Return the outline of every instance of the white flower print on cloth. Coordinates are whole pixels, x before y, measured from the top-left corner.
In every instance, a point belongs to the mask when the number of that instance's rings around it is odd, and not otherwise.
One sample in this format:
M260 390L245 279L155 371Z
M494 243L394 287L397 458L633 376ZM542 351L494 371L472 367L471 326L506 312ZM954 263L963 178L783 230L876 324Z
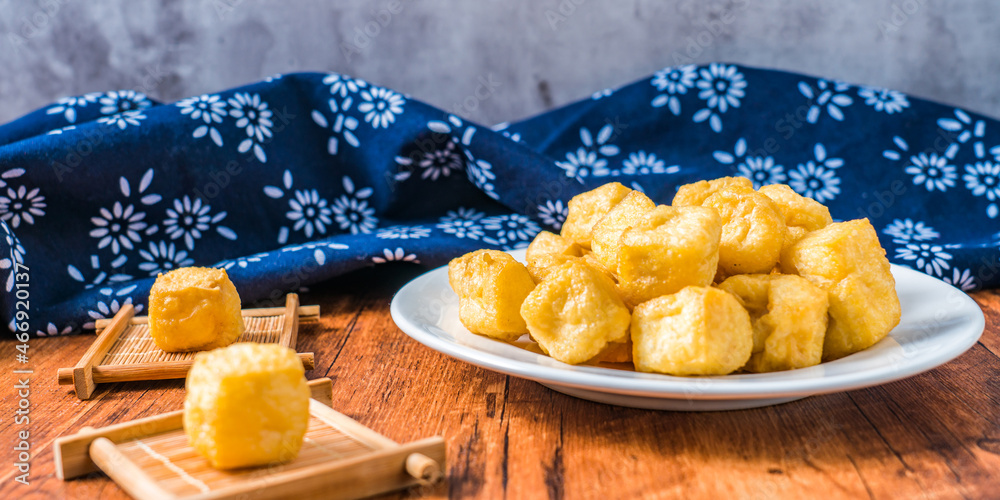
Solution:
M753 156L747 158L737 166L738 170L740 176L750 179L753 183L755 189L768 185L787 182L787 176L784 171L784 167L775 163L774 158L770 156L762 157Z
M787 176L783 166L776 164L774 158L770 156L747 156L747 141L742 137L735 143L733 154L726 151L713 151L713 157L720 163L728 165L736 164L737 175L750 179L756 189L766 185L786 182ZM825 160L825 149L822 154Z
M293 222L292 231L302 230L307 238L311 238L314 233L325 234L327 226L332 224L331 216L333 212L326 200L320 197L316 189L308 190L296 190L293 196L289 201L290 210L286 213L286 217Z
M449 140L455 143L463 152L466 158L466 170L468 179L488 196L494 199L499 199L499 195L496 191L494 183L496 175L492 170L492 166L489 162L477 158L472 154L470 147L474 136L477 130L475 127L466 125L461 119L454 115L449 114L446 121L431 120L427 125L432 132L439 134L446 134L450 136Z
M978 288L978 285L968 268L961 272L958 268L954 268L952 274L950 275L945 274L942 278L943 281L963 291L969 291Z
M252 264L258 263L265 257L269 255L267 252L263 252L249 256L240 257L235 259L225 260L215 264L212 267L222 268L228 270L234 267L238 267L241 269L245 269Z
M96 320L109 318L117 314L121 307L128 304L132 304L132 298L126 296L134 290L136 286L132 285L116 292L110 288L105 288L98 291L103 296L87 313L91 320L83 325L83 329L94 329ZM141 312L144 307L140 304L134 305L135 313Z
M382 255L377 255L372 257L372 261L375 263L380 264L388 262L404 262L421 263L415 254L404 251L403 248L398 247L394 250L386 248L383 251Z
M955 186L955 182L958 176L956 167L948 163L948 159L944 156L939 156L935 153L920 153L910 158L910 164L905 167L904 171L913 176L913 184L922 185L929 191L938 190L944 192L949 188Z
M986 124L984 120L973 120L965 111L956 108L953 112L955 118L942 118L937 121L938 126L942 129L953 134L955 142L951 144L943 155L949 159L954 159L960 147L959 145L967 143L974 138L977 140L973 142L974 153L977 158L985 158L985 148L982 140L985 135L985 130Z
M431 230L422 226L393 226L380 229L376 232L376 237L382 239L419 239L429 237L431 233Z
M461 207L454 211L448 211L446 215L440 218L436 227L445 233L452 235L457 238L464 239L478 240L485 236L484 229L479 221L485 216L482 212L478 212L473 209Z
M291 227L283 226L279 229L277 240L279 244L286 244L291 231L301 230L308 239L315 234L325 234L328 226L332 226L335 221L341 229L350 229L353 234L360 232L370 232L377 222L374 218L368 219L374 212L363 199L369 197L373 191L369 188L354 192L353 182L346 176L343 182L347 195L343 195L331 205L314 189L303 189L297 190L293 188L293 176L289 170L285 170L282 177L282 187L268 185L263 188L265 195L277 201L286 197L289 209L286 213L286 218L290 221ZM352 194L357 197L347 196Z
M925 243L910 243L901 248L896 249L896 258L911 262L915 265L917 269L921 270L928 274L939 276L943 276L944 270L950 269L950 261L952 257L951 253L945 252L944 246Z
M342 230L348 230L352 234L371 233L378 223L378 219L374 216L375 210L368 205L368 200L374 192L372 188L368 187L356 189L354 183L348 176L344 176L342 182L345 193L336 199L332 208L337 223Z
M183 99L175 104L180 109L180 113L203 123L193 131L192 137L197 138L208 136L219 147L223 147L223 140L221 134L215 126L222 123L227 114L227 102L222 100L219 95L204 95Z
M330 86L330 93L334 95L338 95L342 98L346 98L350 94L356 93L368 87L368 83L361 79L357 79L346 75L331 73L324 77L322 81L325 84Z
M251 94L245 92L236 94L228 100L230 116L237 119L236 126L244 129L247 137L236 148L241 154L252 150L255 157L262 163L266 163L267 157L262 145L265 140L271 138L273 123L270 119L273 113L268 107L268 103L261 100L259 94Z
M897 149L888 149L883 151L882 156L893 161L898 161L908 154L909 150L909 145L905 140L898 136L893 136L892 140Z
M599 100L612 95L614 90L610 88L606 88L595 92L591 95L591 99L595 100Z
M825 148L822 144L817 143L814 147L814 159L803 164L799 164L797 168L788 172L789 186L801 195L810 197L821 203L834 199L840 192L840 187L841 180L836 175L835 169L840 168L844 163L842 159L828 157Z
M882 232L887 235L893 237L893 242L899 244L905 244L914 241L929 241L937 238L941 235L931 227L920 221L915 222L911 219L896 219L890 224L884 228Z
M120 258L116 259L110 263L110 269L106 271L101 265L99 255L91 255L89 259L90 269L88 272L94 272L90 278L86 277L82 271L73 265L67 265L67 274L75 281L82 283L85 289L90 289L97 286L122 282L130 280L134 278L130 275L114 271L122 266L126 262Z
M865 104L873 107L876 111L891 114L900 112L904 109L909 107L909 102L905 94L897 91L878 87L864 86L859 87L858 96L865 100Z
M327 150L330 155L338 155L341 139L349 145L356 148L361 144L354 132L358 127L359 122L355 117L347 115L353 103L353 97L346 97L340 103L334 98L329 99L328 107L334 118L329 121L322 111L316 110L311 111L311 117L316 124L323 128L329 128L334 134L328 139Z
M71 125L48 131L45 135L60 135L68 131L75 130L77 127L74 125Z
M567 177L571 177L582 183L589 177L603 177L611 175L611 170L606 167L608 163L606 159L598 157L597 153L581 147L575 152L566 153L566 161L556 161L557 166L564 170Z
M372 88L359 91L360 100L357 107L358 111L364 114L364 120L374 128L388 128L395 120L396 116L402 114L405 100L400 94L384 88L372 86Z
M24 185L17 188L8 187L5 193L0 190L0 220L9 222L13 228L18 228L22 221L28 224L34 224L34 219L45 215L44 208L46 209L45 196L41 195L39 187L29 190Z
M119 189L123 196L123 200L117 201L109 208L102 207L99 211L99 215L91 218L91 222L96 227L88 233L92 237L98 239L97 249L110 248L113 254L118 255L122 249L132 250L135 244L141 243L143 234L151 235L157 232L159 228L156 224L151 225L145 220L146 212L139 210L144 206L153 205L161 201L161 195L148 193L154 176L153 169L148 169L141 178L135 193L139 197L138 204L129 203L132 193L131 183L123 176L119 179Z
M414 162L414 158L397 156L394 161L405 169L395 174L394 179L401 181L406 180L411 176L415 166L421 170L420 178L425 179L436 180L440 177L448 177L453 172L462 170L465 165L465 158L458 150L455 142L447 141L436 149L425 152Z
M10 292L14 289L15 273L18 264L22 264L26 250L10 229L8 225L4 223L0 223L0 228L2 228L4 240L9 248L11 249L9 255L0 259L0 269L4 270L8 272L6 283L6 291Z
M512 132L509 128L510 125L509 122L503 122L492 127L492 130L498 132L503 136L511 140L511 141L521 143L521 137L520 133Z
M72 332L74 327L72 324L60 329L54 324L50 322L47 325L45 330L36 330L36 335L40 337L46 337L67 335Z
M509 215L495 216L482 219L482 226L488 232L483 241L495 245L501 246L505 249L525 248L541 229L536 223L524 215L516 214Z
M722 130L721 115L731 108L736 108L740 106L740 101L745 95L747 84L742 73L738 72L736 66L716 63L712 63L707 67L702 67L699 71L700 79L694 84L699 90L698 98L706 101L706 107L693 115L693 121L698 124L707 120L712 130L719 134Z
M652 107L660 107L667 106L674 115L681 115L681 104L678 96L686 94L688 89L693 88L697 77L697 68L693 65L681 65L665 68L655 73L650 83L660 91L664 93L657 96L651 102Z
M100 123L110 126L115 126L122 130L123 130L130 126L140 126L142 120L144 120L148 117L140 111L128 111L103 117L96 120Z
M806 82L799 82L798 87L800 93L809 100L810 107L807 113L806 121L812 124L817 123L824 107L831 118L837 121L843 121L844 117L842 109L853 104L853 99L845 93L850 90L850 85L842 82L833 82L821 79L817 81L815 89Z
M160 241L160 243L150 242L148 249L140 249L139 253L144 261L138 265L140 269L147 272L151 275L168 272L177 268L189 266L193 264L194 260L188 257L188 253L183 250L178 250L173 242Z
M23 168L12 168L0 173L0 188L8 187L8 180L20 177L24 175L25 171Z
M634 153L630 153L628 157L622 164L621 174L626 175L670 174L676 173L680 171L680 167L676 165L666 166L664 161L656 156L654 153L649 153L640 150Z
M985 196L987 200L991 202L987 208L987 215L991 218L997 218L999 210L996 201L1000 200L1000 163L996 163L989 161L985 161L965 166L966 173L962 176L965 183L965 187L975 196ZM2 203L2 198L0 198L0 203Z
M295 252L303 250L312 250L312 256L318 265L324 265L326 261L326 250L332 250L337 251L349 249L349 246L345 244L332 242L309 242L299 245L292 245L281 249L281 253L290 252ZM258 254L262 256L267 254Z
M205 203L199 198L192 199L186 195L182 198L174 200L172 206L166 209L166 217L163 223L167 235L173 240L182 239L188 250L193 250L197 239L201 238L206 232L214 227L215 231L221 236L229 240L236 240L237 236L233 229L218 224L228 215L224 210L214 215L211 214L211 206Z
M75 123L77 116L77 109L85 107L89 104L96 103L99 97L103 95L101 92L94 92L79 96L65 97L58 100L55 105L46 110L46 114L50 115L55 114L62 113L67 122L71 123Z
M550 200L542 204L538 205L538 215L542 222L556 229L561 229L568 215L568 205L564 204L562 200Z
M566 161L557 161L556 165L565 171L567 177L571 177L582 183L589 177L604 177L614 174L608 167L608 158L617 155L620 151L618 147L610 143L615 137L615 126L609 123L600 128L595 136L585 127L581 127L579 134L582 145L574 152L566 152Z
M100 112L105 115L111 115L120 113L140 111L151 106L152 102L142 93L131 90L121 90L109 92L100 97Z

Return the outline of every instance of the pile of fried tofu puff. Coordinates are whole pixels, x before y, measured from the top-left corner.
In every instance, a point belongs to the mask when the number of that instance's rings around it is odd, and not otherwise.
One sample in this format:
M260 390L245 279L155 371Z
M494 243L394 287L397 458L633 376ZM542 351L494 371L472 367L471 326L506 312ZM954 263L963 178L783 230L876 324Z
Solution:
M587 362L633 363L638 371L680 375L725 375L736 371L769 372L808 367L866 349L885 337L900 321L900 307L888 261L868 219L834 223L827 207L782 185L769 185L756 190L747 178L730 177L681 185L670 206L657 205L641 192L613 182L573 197L560 235L541 231L527 249L526 267L504 252L482 249L455 259L449 264L449 282L459 297L460 320L472 332L508 342L528 333L545 354L572 365Z

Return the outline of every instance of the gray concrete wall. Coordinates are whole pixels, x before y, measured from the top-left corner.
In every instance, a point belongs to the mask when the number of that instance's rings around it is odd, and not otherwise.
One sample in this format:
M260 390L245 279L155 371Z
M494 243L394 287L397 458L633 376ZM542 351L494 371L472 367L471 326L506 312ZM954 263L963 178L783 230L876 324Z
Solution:
M607 0L403 0L280 1L276 0L163 0L156 2L129 0L0 0L0 123L66 95L121 88L137 88L163 101L251 82L278 72L311 70L344 72L386 85L449 110L461 104L484 80L494 82L491 97L458 111L463 115L487 123L518 119L585 96L604 87L623 84L681 60L701 62L720 60L791 70L891 88L1000 117L1000 2L989 0L841 0L835 1L765 0Z

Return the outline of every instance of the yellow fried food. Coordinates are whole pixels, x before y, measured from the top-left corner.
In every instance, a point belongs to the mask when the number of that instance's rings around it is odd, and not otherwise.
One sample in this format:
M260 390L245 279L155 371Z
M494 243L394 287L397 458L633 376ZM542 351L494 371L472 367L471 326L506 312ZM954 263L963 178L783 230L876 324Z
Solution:
M533 259L528 260L526 266L529 273L535 283L539 283L545 279L553 271L567 262L583 260L581 258L562 254L544 254Z
M739 274L768 273L777 264L787 231L783 218L772 201L768 198L753 191L743 192L739 190L721 189L704 200L703 205L717 210L723 222L720 245L719 270L722 275L727 276Z
M527 332L526 324L519 314L521 303L535 287L534 281L526 268L507 253L494 250L478 250L452 260L448 265L449 283L459 298L459 316L462 323L471 332L507 341L514 340Z
M901 310L889 264L873 227L866 218L852 221L831 224L824 228L809 233L785 251L781 259L782 271L788 274L797 274L809 280L829 293L829 324L824 343L823 361L837 359L869 347L883 338L899 323Z
M617 294L614 283L605 275L579 260L564 264L553 271L530 293L521 306L520 312L532 337L546 354L564 363L577 364L590 360L602 352L609 343L624 342L628 334L630 313Z
M617 272L619 244L619 239L622 233L634 224L648 212L655 208L656 204L640 191L632 191L620 202L616 205L594 226L591 244L593 253L605 267L613 272Z
M659 296L677 292L687 286L706 286L712 283L719 259L719 245L723 223L716 210L699 206L681 207L658 206L639 219L634 225L623 232L619 240L618 267L619 286L629 303L638 304Z
M545 255L554 254L570 256L578 256L582 255L582 249L579 245L572 241L550 232L546 231L542 231L537 234L527 249L526 254L526 261L530 269L531 262L540 258Z
M812 366L820 363L827 324L828 301L826 292L805 279L795 275L734 275L717 286L739 298L750 315L753 331L753 353L744 369L753 372L766 372L787 370Z
M663 373L675 375L722 375L731 373L746 364L752 353L753 335L748 313L734 296L717 288L691 286L671 295L662 296L640 304L634 309L631 324L631 336L633 343L633 361L638 371Z
M627 336L625 342L616 342L608 343L604 350L592 359L591 362L598 363L632 363L632 353L633 345L629 336Z
M784 219L787 226L792 227L801 227L808 231L814 231L825 227L833 222L828 208L815 200L800 195L785 184L772 184L760 188L757 192L766 196L773 201Z
M717 192L724 189L739 192L753 192L753 183L748 179L741 177L724 177L708 181L704 180L684 185L680 187L675 195L671 204L674 206L695 206L702 205L708 197Z
M177 269L158 275L150 291L148 315L150 336L159 348L168 352L181 352L213 349L231 344L245 331L241 311L241 301L236 289L224 269L188 267Z
M568 203L568 213L560 231L561 236L575 242L584 248L590 249L593 226L610 210L629 194L632 190L617 182L613 182L573 197Z
M277 344L238 343L231 346L197 354L187 377L183 416L183 426L192 447L218 470L263 465L293 460L298 454L308 425L310 392L304 374L303 365L294 350Z

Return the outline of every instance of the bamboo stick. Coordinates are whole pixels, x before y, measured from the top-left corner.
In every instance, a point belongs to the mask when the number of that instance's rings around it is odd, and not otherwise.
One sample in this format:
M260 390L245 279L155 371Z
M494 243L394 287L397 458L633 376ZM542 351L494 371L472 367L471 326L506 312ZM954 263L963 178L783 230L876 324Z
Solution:
M70 383L74 385L76 394L79 399L86 400L91 398L98 382L94 378L94 366L102 360L117 338L125 329L134 314L134 308L132 304L125 304L118 312L108 326L88 349L80 360L70 371Z
M320 307L317 305L298 306L300 323L314 323L318 321L320 316ZM274 316L284 314L286 306L278 307L246 309L242 310L242 315L251 317ZM97 319L95 322L95 332L99 333L110 324L113 319ZM136 316L129 321L129 325L148 324L148 316Z
M184 378L192 365L193 359L127 365L99 365L90 367L90 376L91 384L136 381L177 379ZM59 385L76 385L76 368L60 368L57 373ZM315 367L314 353L298 353L305 370L311 370ZM80 399L89 399L89 395ZM90 395L94 391L92 387Z

